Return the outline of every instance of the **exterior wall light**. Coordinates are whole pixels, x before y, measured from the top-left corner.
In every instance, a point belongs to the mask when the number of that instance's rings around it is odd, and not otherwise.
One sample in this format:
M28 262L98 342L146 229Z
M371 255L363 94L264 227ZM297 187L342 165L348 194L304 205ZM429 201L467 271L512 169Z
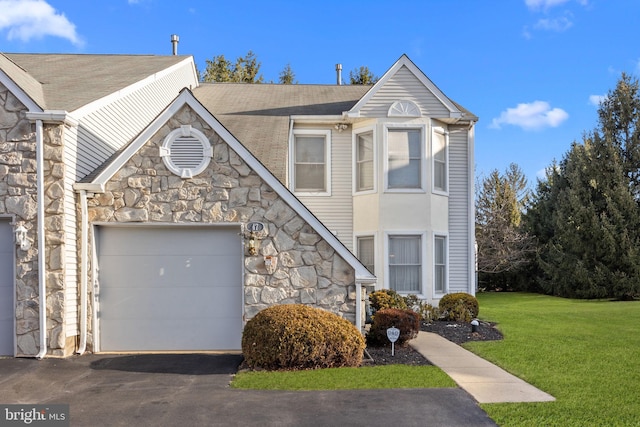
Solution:
M248 241L248 251L249 255L253 256L257 255L257 250L258 252L256 240L254 233L252 232Z
M16 242L20 247L21 250L26 251L30 249L31 247L31 242L27 236L27 230L22 224L15 229L15 234Z

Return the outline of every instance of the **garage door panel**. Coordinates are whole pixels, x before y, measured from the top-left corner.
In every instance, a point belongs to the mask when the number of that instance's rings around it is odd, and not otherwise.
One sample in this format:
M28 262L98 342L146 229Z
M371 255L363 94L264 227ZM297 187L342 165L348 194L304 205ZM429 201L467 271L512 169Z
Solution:
M98 232L99 310L100 347L102 351L160 351L221 350L240 349L242 328L242 250L239 229L207 227L101 227Z
M241 296L238 291L238 286L233 287L207 288L197 288L186 294L182 289L170 288L164 288L156 289L151 296L146 288L110 288L101 292L100 298L109 301L109 310L100 313L101 320L124 319L150 319L158 317L158 313L166 313L175 318L187 318L196 319L204 317L212 318L237 316L242 307ZM139 301L147 301L142 306ZM220 301L226 301L226 304L219 304Z
M14 324L13 320L14 316L13 273L13 244L12 227L8 219L0 219L0 355L14 355L13 337L14 333Z
M195 255L228 255L228 248L236 244L239 239L239 230L228 228L217 229L215 236L200 229L189 227L183 227L172 229L165 229L153 227L136 228L132 227L125 227L121 228L111 228L107 234L100 234L101 255L117 255L134 256L144 253L148 255L170 255L174 256ZM132 234L143 238L131 239ZM127 242L126 246L119 245L123 240ZM180 244L187 240L189 244Z
M154 287L175 286L183 287L198 286L205 284L227 283L237 285L239 266L237 271L230 267L238 264L238 254L232 255L227 255L221 256L178 256L166 255L150 256L146 255L130 256L115 255L111 256L105 256L101 257L100 269L110 271L108 286L120 286L125 287L138 286L152 282ZM154 277L153 282L148 281L149 277Z
M134 325L139 334L123 335L116 331L131 329L131 323L127 320L113 321L114 330L101 331L102 348L111 351L169 351L173 350L188 351L227 350L239 350L238 338L242 333L240 324L234 328L223 326L216 327L216 325L231 324L233 319L214 319L221 320L219 324L211 319L213 327L208 328L206 335L201 334L189 320L143 320L139 321Z

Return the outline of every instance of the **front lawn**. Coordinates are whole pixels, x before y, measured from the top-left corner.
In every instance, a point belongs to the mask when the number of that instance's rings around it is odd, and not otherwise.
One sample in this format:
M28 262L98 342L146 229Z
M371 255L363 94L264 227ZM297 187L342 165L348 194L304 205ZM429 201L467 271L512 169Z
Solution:
M501 426L640 426L640 302L620 302L573 300L532 294L491 293L478 295L481 318L497 322L505 340L497 342L469 342L465 347L556 397L557 402L525 404L482 404L482 408Z
M339 368L299 371L280 371L276 372L256 371L242 372L236 375L231 385L236 388L283 390L333 390L356 389L409 388L427 388L456 387L455 382L436 366L387 365L356 368Z

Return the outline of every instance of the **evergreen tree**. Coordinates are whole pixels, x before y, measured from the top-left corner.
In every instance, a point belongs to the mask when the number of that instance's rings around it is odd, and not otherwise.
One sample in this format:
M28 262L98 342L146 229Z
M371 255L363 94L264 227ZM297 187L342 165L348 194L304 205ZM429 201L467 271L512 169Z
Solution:
M298 82L295 78L295 74L292 69L290 65L291 64L287 64L284 69L280 72L279 77L279 83L282 84L297 84Z
M224 82L247 83L264 83L264 78L259 73L261 63L258 62L254 53L250 51L243 57L238 57L234 65L222 55L217 56L212 60L206 60L206 67L201 76L201 81L206 82Z
M522 213L526 206L529 195L527 180L520 168L515 164L511 164L507 170L502 174L495 169L481 182L479 194L476 201L476 240L478 248L477 260L478 264L479 278L484 286L492 288L508 286L509 275L504 273L512 273L528 262L528 254L533 250L532 239L521 227Z
M623 72L614 90L610 91L600 105L598 112L601 134L617 148L621 157L623 168L623 172L629 180L634 197L640 201L640 97L638 80Z
M557 169L551 172L552 180L539 184L537 202L527 214L540 243L539 266L543 274L539 277L541 286L547 293L567 297L590 298L616 297L623 298L640 293L640 257L637 249L639 241L637 228L640 224L639 212L629 188L627 178L623 172L623 162L616 148L595 131L592 135L585 136L582 144L575 143Z
M355 85L373 85L380 79L372 73L367 66L362 66L351 71L350 72L350 84Z

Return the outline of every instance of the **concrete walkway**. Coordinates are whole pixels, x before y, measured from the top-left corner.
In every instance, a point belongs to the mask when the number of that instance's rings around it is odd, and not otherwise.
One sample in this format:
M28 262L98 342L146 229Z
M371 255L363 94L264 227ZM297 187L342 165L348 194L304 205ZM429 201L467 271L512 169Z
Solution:
M466 391L480 403L527 402L536 402L555 401L554 397L538 389L456 344L434 333L420 332L418 337L410 342L411 346L423 355L432 363L448 374L460 387Z

